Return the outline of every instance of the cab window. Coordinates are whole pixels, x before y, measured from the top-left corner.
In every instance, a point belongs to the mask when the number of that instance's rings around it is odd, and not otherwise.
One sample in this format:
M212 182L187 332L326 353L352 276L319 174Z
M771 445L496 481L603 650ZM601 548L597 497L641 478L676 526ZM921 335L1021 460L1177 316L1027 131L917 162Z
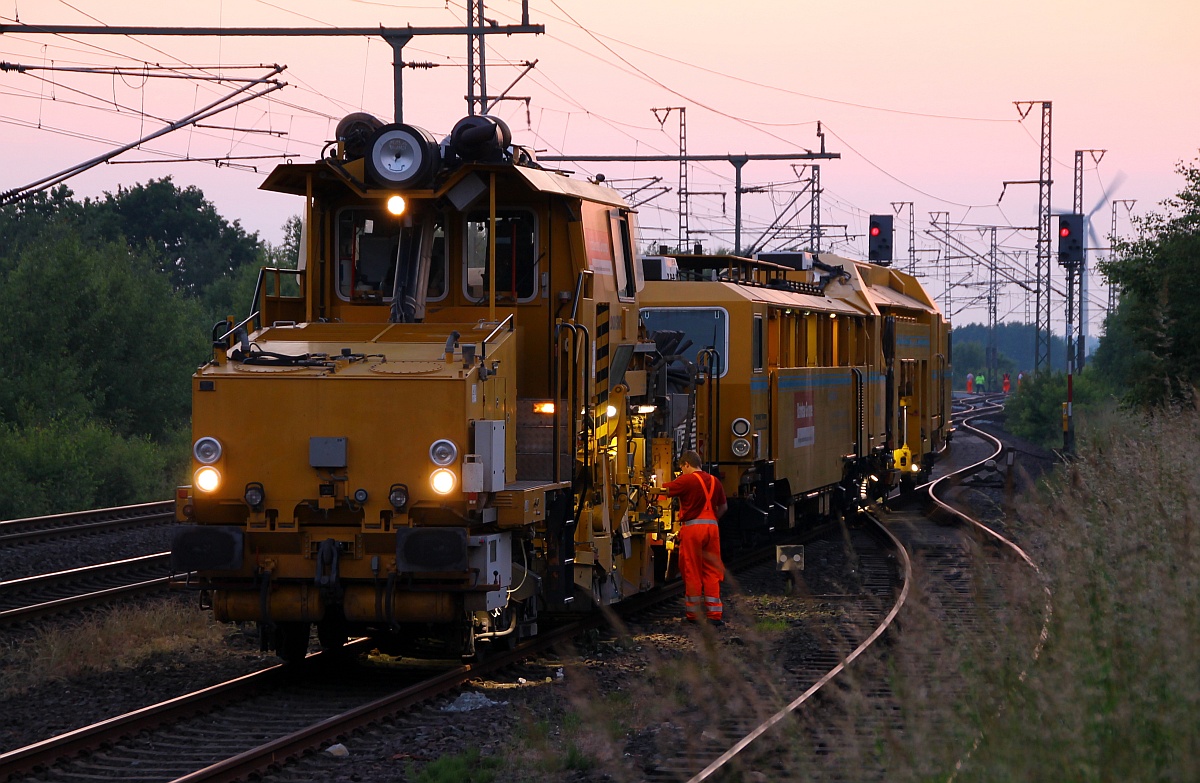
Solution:
M751 338L751 350L752 368L754 372L762 372L764 368L764 320L762 315L755 315L753 319Z
M641 317L648 333L662 348L668 339L663 336L655 337L655 332L682 332L682 339L669 339L676 347L675 352L688 361L696 363L698 352L710 347L717 351L721 365L720 377L728 372L729 360L728 315L724 308L706 308L688 307L684 308L645 308L641 310Z
M535 215L529 210L502 209L497 211L495 237L496 298L501 301L528 301L534 298L537 290L537 236ZM474 301L486 301L491 283L488 279L490 218L487 210L477 210L467 214L464 248L464 284L466 297Z
M614 210L610 221L612 232L612 242L614 253L614 261L613 266L616 277L618 298L623 301L632 301L636 294L636 285L635 268L636 258L633 251L630 228L627 214Z
M426 299L440 299L446 296L446 261L444 249L444 230L440 216L413 214L395 216L380 208L350 207L339 211L336 225L335 260L337 271L337 293L342 300L362 302L390 302L395 290L397 269L407 269L422 263L428 268Z

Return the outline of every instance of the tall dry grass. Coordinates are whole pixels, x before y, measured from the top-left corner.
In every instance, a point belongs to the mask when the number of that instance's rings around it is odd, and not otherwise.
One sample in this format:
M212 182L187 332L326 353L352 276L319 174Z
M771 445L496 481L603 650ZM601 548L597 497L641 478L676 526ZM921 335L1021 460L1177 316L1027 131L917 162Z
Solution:
M998 684L1009 686L1006 710L993 717L980 716L985 739L963 774L962 780L1200 780L1200 623L1197 594L1200 560L1200 417L1194 411L1142 418L1128 414L1110 417L1103 428L1093 428L1079 456L1036 502L1022 508L1018 534L1032 543L1052 591L1053 617L1044 653L1023 682L1013 682L1014 665L997 675ZM1032 612L1023 617L1028 632Z
M134 668L154 656L162 654L182 657L215 655L223 649L229 627L213 621L210 614L199 609L193 601L168 600L135 605L118 605L74 623L54 623L19 639L9 639L0 649L0 696L9 696L47 682L62 680L83 674Z
M1200 781L1200 528L1200 415L1177 413L1148 418L1114 414L1082 434L1079 457L1019 502L1006 524L1039 565L1041 577L1015 562L979 570L967 591L947 594L937 575L918 573L899 637L880 656L860 658L833 691L796 720L787 722L741 762L740 780L827 779L909 781ZM740 648L703 642L691 653L655 658L615 696L577 672L566 746L582 752L615 780L638 780L641 773L624 753L703 747L723 717L735 713L765 715L795 695L781 692L775 631L769 621ZM570 765L552 762L565 753L562 742L525 754L540 757L541 772L565 773ZM947 624L950 609L966 606L975 613L964 626ZM1044 645L1038 642L1047 616L1047 587L1053 604Z

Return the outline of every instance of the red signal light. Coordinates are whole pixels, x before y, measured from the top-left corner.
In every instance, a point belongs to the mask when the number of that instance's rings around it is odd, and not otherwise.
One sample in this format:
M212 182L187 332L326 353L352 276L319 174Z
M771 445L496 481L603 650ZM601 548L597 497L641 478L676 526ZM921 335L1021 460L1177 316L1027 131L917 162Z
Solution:
M1069 237L1071 234L1071 230L1069 226L1060 226L1060 237L1065 238Z
M870 230L870 235L873 237L878 237L881 233L881 228L877 225L871 225Z

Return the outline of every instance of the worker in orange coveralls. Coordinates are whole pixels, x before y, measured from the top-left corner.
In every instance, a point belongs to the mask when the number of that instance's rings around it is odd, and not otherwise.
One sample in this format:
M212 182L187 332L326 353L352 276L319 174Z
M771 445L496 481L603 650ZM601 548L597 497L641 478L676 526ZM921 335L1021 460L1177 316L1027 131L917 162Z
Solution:
M663 486L671 497L679 497L682 525L679 535L679 566L684 581L686 620L696 622L702 600L705 617L716 626L723 626L723 606L720 596L720 584L724 575L724 567L721 560L717 520L723 515L727 507L727 499L718 478L700 469L701 463L698 453L688 450L680 456L681 476Z
M1009 373L1004 373L1003 378L1003 391L1005 394L1009 394L1011 389L1011 382Z

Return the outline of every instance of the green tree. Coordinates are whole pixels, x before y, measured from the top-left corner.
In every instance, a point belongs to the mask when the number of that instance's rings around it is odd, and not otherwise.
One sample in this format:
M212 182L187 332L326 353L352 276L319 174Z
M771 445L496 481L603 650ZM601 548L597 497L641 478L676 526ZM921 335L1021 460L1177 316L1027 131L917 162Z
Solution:
M1011 361L1009 368L1000 370L1013 372L1022 371L1028 373L1033 370L1036 332L1035 324L1011 322L1003 322L996 325L995 341L999 362ZM986 324L969 323L954 326L953 337L955 370L959 370L960 347L972 342L977 343L982 347L988 345L988 328ZM1065 341L1062 336L1050 335L1049 339L1051 364L1048 369L1065 371Z
M117 243L95 246L76 233L62 233L9 258L0 274L0 355L5 356L0 394L0 418L27 426L66 416L96 417L120 435L165 439L189 417L190 373L206 356L205 334L197 328L200 318L198 305L173 292L166 278L155 271L151 261Z
M1136 239L1114 241L1114 257L1099 266L1111 285L1117 286L1121 296L1120 316L1122 335L1131 341L1137 352L1131 360L1128 401L1139 405L1158 406L1196 403L1194 387L1200 380L1200 276L1196 275L1200 252L1200 171L1194 163L1177 167L1186 184L1176 197L1161 202L1164 210L1134 220L1139 231Z
M968 373L977 376L982 372L988 375L988 391L1000 391L1003 375L1008 372L1014 379L1013 384L1015 389L1015 377L1017 373L1017 364L1001 350L997 354L995 364L995 378L990 376L986 358L986 345L981 342L961 339L959 329L954 331L952 363L953 385L956 389L966 389L966 377Z
M258 259L260 248L257 233L248 234L237 221L230 223L221 217L199 189L193 186L180 189L167 177L126 188L121 186L115 194L108 193L99 207L103 214L98 221L112 240L122 236L132 249L151 247L160 270L168 275L175 289L198 296L205 288L224 276L229 276Z
M256 264L247 264L215 281L206 288L202 298L209 326L232 316L236 324L250 314L255 303L253 298L261 267L268 267L294 270L298 265L301 236L301 222L299 216L293 216L283 224L284 238L280 245L263 243ZM299 288L294 277L284 277L281 281L282 292L291 295L299 293Z
M63 184L51 190L40 192L24 200L0 208L0 270L7 268L21 253L25 248L67 231L72 231L82 224L84 215L88 208L87 204L72 200L72 191Z
M206 312L208 290L243 288L227 295L246 309L260 262L283 264L296 255L298 231L288 233L280 248L260 247L257 237L222 219L196 188L178 189L168 179L123 189L100 200L75 201L69 189L62 186L0 209L0 364L0 482L7 490L0 498L0 519L159 499L167 495L188 461L191 373L209 356L208 337L213 321Z
M1104 334L1087 368L1090 373L1094 373L1097 381L1106 384L1113 395L1119 397L1127 394L1139 377L1147 373L1154 364L1154 358L1140 346L1131 327L1128 311L1132 301L1127 300L1118 304L1117 309L1108 315L1105 321Z

